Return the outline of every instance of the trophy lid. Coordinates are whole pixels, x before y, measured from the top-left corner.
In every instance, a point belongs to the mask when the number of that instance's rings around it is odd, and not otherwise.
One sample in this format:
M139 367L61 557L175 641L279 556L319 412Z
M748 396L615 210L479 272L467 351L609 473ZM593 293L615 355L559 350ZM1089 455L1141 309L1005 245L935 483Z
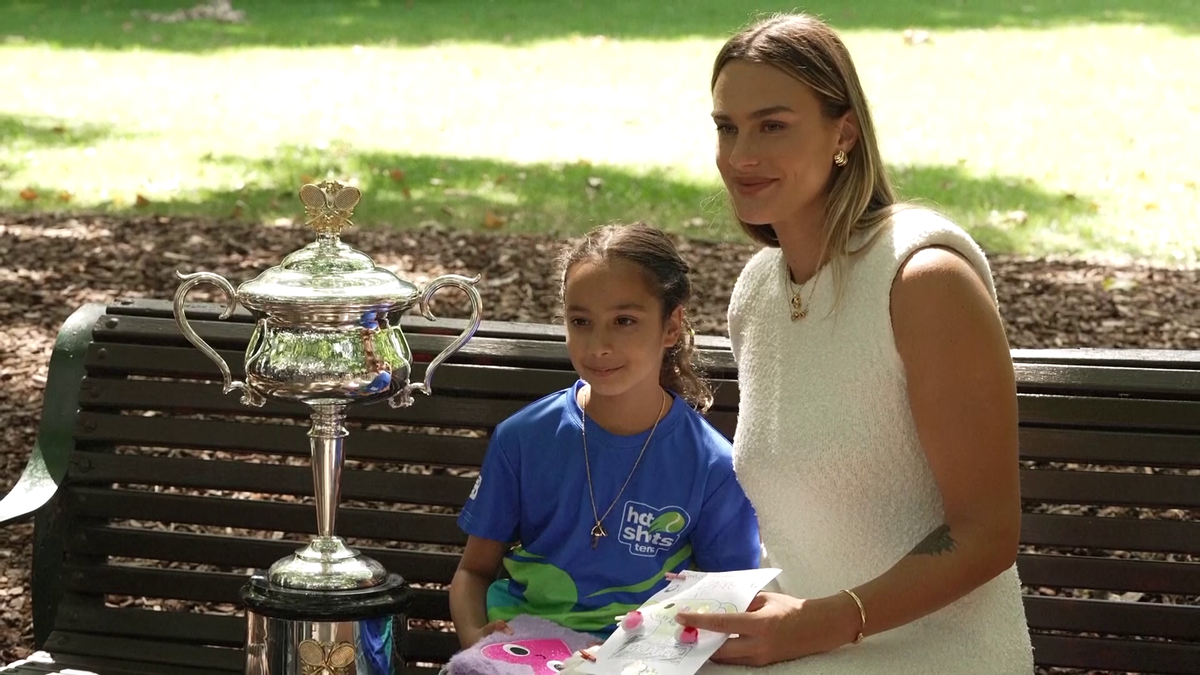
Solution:
M363 311L384 309L388 311L405 308L415 300L419 292L415 285L400 278L389 270L376 266L369 256L340 241L339 236L342 229L352 224L349 218L362 195L357 188L332 181L326 181L319 184L305 184L298 193L308 215L306 223L317 232L317 240L286 256L280 264L265 271L256 278L245 282L237 289L240 302L249 309L269 312L273 310L304 309Z

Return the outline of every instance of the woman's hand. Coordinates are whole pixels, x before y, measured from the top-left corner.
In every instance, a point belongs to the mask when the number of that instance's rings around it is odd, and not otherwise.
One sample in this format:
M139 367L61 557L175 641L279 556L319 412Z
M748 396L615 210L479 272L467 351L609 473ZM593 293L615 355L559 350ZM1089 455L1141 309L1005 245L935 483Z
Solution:
M845 594L815 599L798 599L784 594L761 592L752 600L746 612L723 614L678 613L675 620L682 625L732 635L712 656L713 662L737 665L760 666L794 659L813 654L830 651L853 641L859 630L860 617L854 601Z

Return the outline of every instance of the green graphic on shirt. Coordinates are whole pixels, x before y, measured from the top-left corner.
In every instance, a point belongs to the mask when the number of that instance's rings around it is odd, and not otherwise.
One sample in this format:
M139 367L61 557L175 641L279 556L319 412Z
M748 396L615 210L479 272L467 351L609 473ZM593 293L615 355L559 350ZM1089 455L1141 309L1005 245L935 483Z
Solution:
M567 572L549 563L539 561L545 557L530 553L518 546L504 560L504 565L511 579L500 580L492 584L487 593L488 621L510 620L520 615L534 615L554 622L576 631L589 632L601 631L612 625L616 617L637 608L639 603L612 603L596 608L578 607L579 595L577 585ZM638 593L646 591L665 578L665 573L691 555L692 548L688 544L665 562L663 568L653 577L637 584L606 589L590 594L588 598L613 593ZM516 596L512 583L523 588L522 598Z
M650 532L653 533L657 532L678 533L685 527L686 521L683 515L674 511L670 511L655 518L650 525Z

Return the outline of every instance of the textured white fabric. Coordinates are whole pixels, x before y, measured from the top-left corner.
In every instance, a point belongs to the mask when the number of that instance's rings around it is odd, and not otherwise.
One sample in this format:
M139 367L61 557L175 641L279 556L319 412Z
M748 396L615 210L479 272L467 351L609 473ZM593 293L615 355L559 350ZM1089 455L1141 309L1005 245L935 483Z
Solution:
M782 568L777 590L799 597L819 597L861 584L886 571L943 521L942 500L918 438L909 405L903 365L895 346L889 308L891 287L900 265L917 249L938 245L958 252L976 268L996 299L988 262L976 244L960 228L927 210L902 210L850 264L842 297L833 314L834 288L828 267L800 289L810 314L796 323L790 320L786 264L779 249L763 249L749 261L736 283L729 310L730 336L739 370L740 412L735 442L735 469L758 512L764 545L764 565ZM832 652L748 672L801 675L830 674L1032 673L1034 664L1015 566L957 602L921 620ZM739 672L709 664L701 673Z

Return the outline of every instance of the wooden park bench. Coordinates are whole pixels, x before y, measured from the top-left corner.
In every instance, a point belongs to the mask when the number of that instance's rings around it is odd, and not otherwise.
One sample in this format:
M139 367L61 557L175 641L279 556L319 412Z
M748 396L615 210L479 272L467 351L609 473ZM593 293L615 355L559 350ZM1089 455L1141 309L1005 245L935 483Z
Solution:
M167 302L123 301L111 306L85 305L64 325L52 357L38 444L19 483L0 503L0 522L36 517L32 577L35 656L0 673L52 673L68 667L108 675L241 673L245 624L236 598L250 573L286 556L315 533L305 409L273 402L260 409L242 407L236 394L222 395L214 365L178 334ZM1200 392L1200 352L1069 350L1017 350L1025 511L1019 568L1028 589L1026 607L1039 665L1102 670L1200 674ZM438 373L433 394L400 411L379 404L353 410L337 532L413 584L415 591L403 653L413 672L432 672L455 651L446 591L464 538L456 527L455 513L469 493L492 427L527 403L574 381L559 327L486 322L476 338ZM194 304L188 312L194 326L237 370L252 327L246 314L217 322L218 306ZM711 421L729 436L735 427L738 391L726 339L701 339L719 385ZM405 331L419 360L440 351L463 324L453 321L430 322L406 318ZM987 664L964 664L964 672L983 672Z

